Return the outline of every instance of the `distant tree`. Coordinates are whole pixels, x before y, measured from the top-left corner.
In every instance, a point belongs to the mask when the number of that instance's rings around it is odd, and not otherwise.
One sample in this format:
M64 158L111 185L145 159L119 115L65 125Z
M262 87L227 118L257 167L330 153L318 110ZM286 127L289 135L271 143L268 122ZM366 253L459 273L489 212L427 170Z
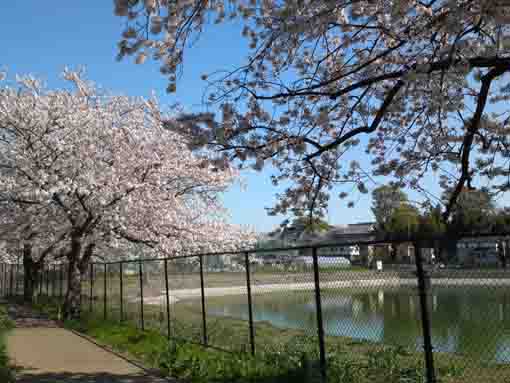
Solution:
M446 226L442 219L441 208L439 204L434 207L432 207L425 211L420 217L420 224L419 231L422 235L427 236L437 236L443 234L446 230Z
M406 194L396 186L392 185L383 185L373 190L372 195L372 206L371 210L375 217L378 230L385 231L387 226L395 212L402 204L408 200L408 198Z
M427 238L443 236L447 229L447 227L443 220L441 212L441 207L439 204L434 207L430 206L424 211L420 218L420 223L418 232L418 236ZM446 257L449 251L446 251L451 244L442 240L433 240L434 253L436 260L445 263L446 263Z
M495 211L495 204L492 196L487 190L473 190L465 189L458 195L457 203L453 209L450 221L448 221L448 230L451 232L461 233L470 232L486 232L490 231ZM450 197L447 193L444 200L448 201Z
M313 233L318 233L326 231L332 227L326 221L318 217L301 216L294 219L291 225L299 225L304 226L306 232Z
M492 223L491 228L494 233L506 233L510 232L510 210L509 208L505 208L503 209L495 212L495 213L492 219Z
M398 207L394 210L391 216L385 226L385 232L391 235L399 236L412 235L418 232L420 225L420 220L421 218L419 210L415 207L409 204L404 202Z

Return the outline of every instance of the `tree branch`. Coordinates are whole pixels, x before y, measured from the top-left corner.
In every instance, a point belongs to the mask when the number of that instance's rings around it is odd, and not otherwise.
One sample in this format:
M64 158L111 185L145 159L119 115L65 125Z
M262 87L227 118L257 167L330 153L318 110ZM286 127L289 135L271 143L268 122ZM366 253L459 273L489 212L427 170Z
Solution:
M365 126L354 129L350 131L333 141L328 144L323 146L318 150L305 158L306 161L321 155L321 154L338 146L359 134L364 133L368 134L374 132L377 128L382 120L393 100L403 86L405 81L399 80L394 86L387 94L383 103L379 109L375 117L370 126Z
M482 83L479 94L476 109L465 134L462 145L461 170L461 175L449 199L444 213L443 214L443 220L447 221L452 212L456 202L466 183L467 182L470 187L471 178L469 162L474 138L478 131L483 113L486 105L491 84L494 79L506 72L510 71L510 65L500 65L490 70L481 80Z

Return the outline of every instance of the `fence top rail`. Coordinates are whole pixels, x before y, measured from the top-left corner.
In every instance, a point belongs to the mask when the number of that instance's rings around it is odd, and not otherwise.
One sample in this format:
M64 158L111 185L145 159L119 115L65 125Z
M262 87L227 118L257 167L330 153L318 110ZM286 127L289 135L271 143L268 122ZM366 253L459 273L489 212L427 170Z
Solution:
M211 252L174 256L169 255L165 257L151 258L138 258L104 262L98 261L92 262L92 264L115 264L126 263L149 262L163 262L167 260L172 260L207 257L211 256L238 255L247 253L253 254L273 252L294 251L314 249L321 249L335 247L360 246L401 244L410 242L414 244L418 243L440 241L457 241L462 239L485 238L496 238L506 237L505 240L510 240L510 233L504 232L502 233L471 233L442 235L420 236L406 236L391 238L385 238L366 241L358 241L354 240L323 243L314 243L297 246L267 248L259 249L255 248L247 249L241 249L233 251Z

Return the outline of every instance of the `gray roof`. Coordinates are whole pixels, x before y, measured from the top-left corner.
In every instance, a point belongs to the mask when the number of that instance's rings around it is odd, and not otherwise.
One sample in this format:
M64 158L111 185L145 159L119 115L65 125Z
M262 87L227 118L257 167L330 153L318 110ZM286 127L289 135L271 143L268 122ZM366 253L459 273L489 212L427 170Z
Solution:
M360 241L373 239L375 228L375 223L357 223L359 224L339 225L332 226L329 230L319 233L313 233L306 231L304 225L297 225L285 227L280 230L277 230L264 236L266 240L282 240L290 242L303 243L303 242L308 243L312 242L317 243L321 243L355 241Z

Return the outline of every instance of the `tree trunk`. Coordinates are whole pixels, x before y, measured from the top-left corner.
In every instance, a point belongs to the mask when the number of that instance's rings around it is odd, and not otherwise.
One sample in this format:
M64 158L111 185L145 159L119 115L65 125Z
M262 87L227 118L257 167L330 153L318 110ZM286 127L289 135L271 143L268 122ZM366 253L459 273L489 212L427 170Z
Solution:
M397 254L397 246L391 245L390 245L390 256L392 263L394 263L396 262Z
M36 300L39 282L40 271L38 267L25 267L24 284L24 294L23 299L24 303L31 304L35 302Z
M81 304L82 280L86 275L95 248L95 244L91 243L85 249L82 255L82 238L81 233L71 238L71 251L67 254L68 264L68 286L63 307L63 319L79 319L81 312Z
M446 265L448 262L448 261L445 256L445 252L443 251L443 247L441 241L434 241L434 251L435 259L436 263L441 264L441 263Z
M75 259L70 259L68 265L68 285L67 291L64 302L63 309L63 319L76 319L80 317L81 312L80 301L82 280L81 282L82 275L78 267L78 263Z
M29 304L34 303L38 288L41 268L41 265L33 260L32 255L32 249L30 244L25 243L23 249L23 257L24 279L24 291L23 302Z
M81 294L81 284L80 259L82 244L81 239L81 235L71 237L71 249L67 256L68 260L68 286L62 310L63 319L79 319L81 312L80 302Z
M499 252L501 264L502 268L505 269L507 268L508 247L508 241L504 240L501 244L501 251Z

